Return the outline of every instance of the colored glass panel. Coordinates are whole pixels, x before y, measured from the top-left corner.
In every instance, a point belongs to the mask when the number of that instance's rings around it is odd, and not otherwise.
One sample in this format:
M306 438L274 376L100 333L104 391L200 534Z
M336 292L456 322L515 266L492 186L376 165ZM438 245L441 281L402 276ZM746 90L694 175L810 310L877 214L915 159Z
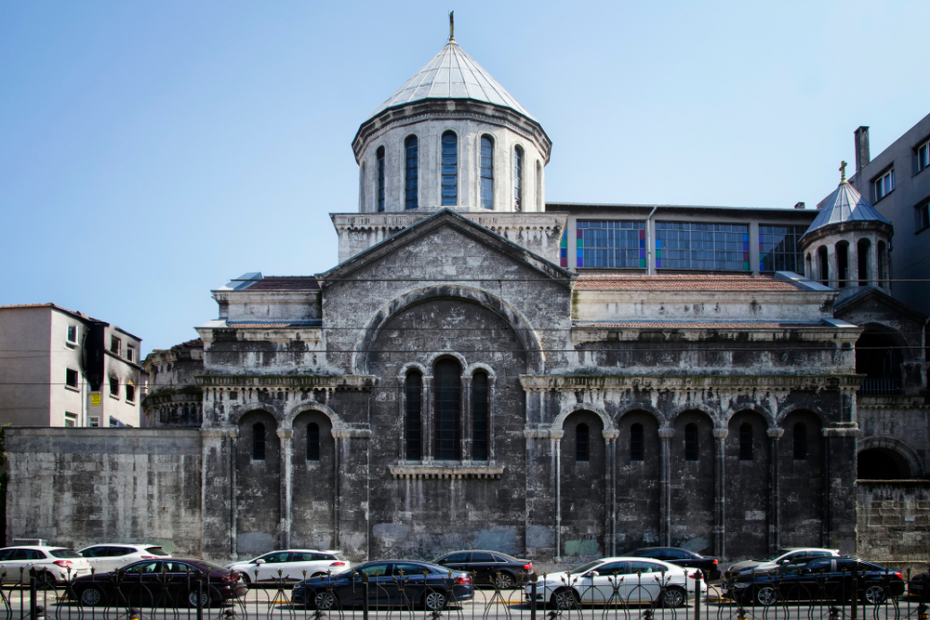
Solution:
M800 239L807 230L802 226L789 226L759 225L760 272L792 271L800 274L804 273L803 255L799 250L798 244Z
M689 222L656 222L656 230L657 268L714 271L748 271L748 225L712 224Z
M634 221L598 220L578 220L577 227L578 267L633 268L641 268L641 255L640 248L645 248L645 222Z

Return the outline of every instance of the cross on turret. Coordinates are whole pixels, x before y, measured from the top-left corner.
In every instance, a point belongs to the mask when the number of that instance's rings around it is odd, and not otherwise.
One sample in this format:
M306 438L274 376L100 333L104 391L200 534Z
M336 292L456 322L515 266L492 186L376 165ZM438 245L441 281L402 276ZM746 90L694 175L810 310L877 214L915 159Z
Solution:
M841 182L845 182L846 180L845 169L847 165L847 162L843 161L841 161L841 165L840 165L839 169L841 173Z

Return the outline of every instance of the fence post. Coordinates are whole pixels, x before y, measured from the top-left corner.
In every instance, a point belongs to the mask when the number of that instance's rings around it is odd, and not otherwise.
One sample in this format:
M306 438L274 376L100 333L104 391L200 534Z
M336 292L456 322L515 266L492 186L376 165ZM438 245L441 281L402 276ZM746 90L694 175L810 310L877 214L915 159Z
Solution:
M697 570L694 576L695 578L695 605L694 620L701 620L701 586L703 579L703 574L701 570Z
M537 610L537 598L538 578L537 574L534 572L530 574L530 584L531 588L530 597L530 620L536 620Z
M363 591L363 620L369 620L369 591L370 593L369 574L362 572L361 576Z
M858 570L852 570L852 595L851 620L857 620L858 614Z
M197 615L196 613L197 620L203 620L203 583L205 576L205 572L200 572L200 578L198 579L197 596Z
M37 595L36 572L34 567L29 569L30 597L29 601L30 617L33 620L37 619Z

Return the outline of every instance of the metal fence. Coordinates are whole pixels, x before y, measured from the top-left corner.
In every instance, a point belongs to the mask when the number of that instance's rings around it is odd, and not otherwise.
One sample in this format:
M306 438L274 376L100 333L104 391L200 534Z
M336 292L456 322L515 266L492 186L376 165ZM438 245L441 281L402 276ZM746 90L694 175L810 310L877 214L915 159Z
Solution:
M928 593L897 595L888 581L860 589L855 578L832 589L825 578L802 590L787 580L773 579L766 591L752 586L739 595L731 578L710 585L705 593L700 579L694 579L683 601L663 574L638 574L633 578L616 576L597 586L569 574L556 586L544 575L521 575L512 588L479 587L468 601L456 600L451 579L444 585L427 588L444 596L431 599L407 577L401 576L377 584L358 578L350 583L359 605L342 604L335 577L328 577L321 591L336 594L330 604L304 605L292 600L293 582L280 579L259 586L238 584L239 596L230 596L230 590L194 571L185 575L156 575L148 581L128 575L114 583L112 574L55 584L46 573L2 575L0 620L219 620L367 620L441 620L701 620L843 620L928 619Z

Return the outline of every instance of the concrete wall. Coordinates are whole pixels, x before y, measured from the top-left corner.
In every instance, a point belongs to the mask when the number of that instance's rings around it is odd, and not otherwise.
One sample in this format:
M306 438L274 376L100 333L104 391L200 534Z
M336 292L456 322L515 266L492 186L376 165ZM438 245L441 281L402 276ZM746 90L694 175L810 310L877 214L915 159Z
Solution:
M917 573L926 570L930 543L930 480L909 480L879 481L859 480L856 484L858 511L858 552L861 557L883 564L887 563L897 568L913 568Z
M201 483L201 434L199 430L54 428L13 428L5 429L9 480L7 502L7 540L18 538L43 538L54 544L78 549L92 544L121 542L160 544L177 555L198 555L202 554Z

